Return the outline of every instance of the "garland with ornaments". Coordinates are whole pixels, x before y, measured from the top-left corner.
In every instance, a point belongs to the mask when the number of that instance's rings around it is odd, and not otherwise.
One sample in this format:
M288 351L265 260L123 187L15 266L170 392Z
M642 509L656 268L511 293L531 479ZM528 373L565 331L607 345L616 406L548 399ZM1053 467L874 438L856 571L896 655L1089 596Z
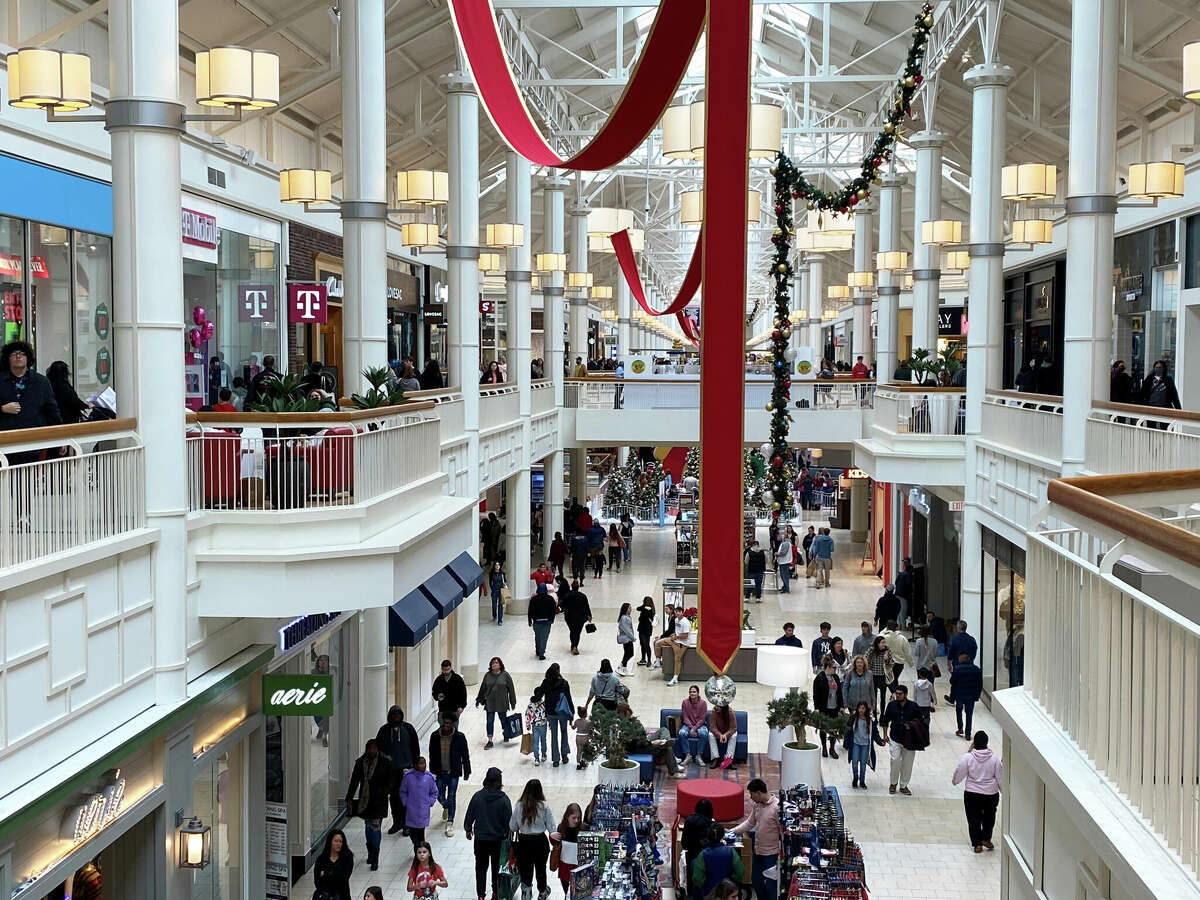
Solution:
M893 152L902 121L911 115L911 99L922 81L921 67L933 23L932 4L925 3L916 17L906 62L884 124L871 149L862 161L859 175L834 192L825 192L809 182L786 155L780 152L771 171L775 181L775 205L776 225L771 239L774 249L771 272L774 279L774 328L771 335L773 385L771 399L764 408L771 414L770 447L766 477L771 496L772 519L778 519L783 510L793 508L792 487L797 477L787 439L792 418L789 412L792 367L797 357L797 351L789 345L793 326L790 317L790 283L793 273L790 260L794 230L793 201L804 201L808 209L846 214L859 202L870 197L871 185L879 182L879 170Z

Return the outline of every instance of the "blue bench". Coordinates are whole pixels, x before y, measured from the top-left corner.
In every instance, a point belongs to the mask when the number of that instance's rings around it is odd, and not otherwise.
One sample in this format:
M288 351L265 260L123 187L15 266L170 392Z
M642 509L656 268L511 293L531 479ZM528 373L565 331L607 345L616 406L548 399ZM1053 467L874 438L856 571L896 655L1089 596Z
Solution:
M737 762L746 762L748 758L748 735L747 731L748 725L747 712L734 710L738 731L733 759ZM667 719L671 716L681 716L681 709L660 709L660 727L667 727ZM702 754L706 759L710 753L707 743L702 748ZM711 715L711 709L706 720L706 726Z

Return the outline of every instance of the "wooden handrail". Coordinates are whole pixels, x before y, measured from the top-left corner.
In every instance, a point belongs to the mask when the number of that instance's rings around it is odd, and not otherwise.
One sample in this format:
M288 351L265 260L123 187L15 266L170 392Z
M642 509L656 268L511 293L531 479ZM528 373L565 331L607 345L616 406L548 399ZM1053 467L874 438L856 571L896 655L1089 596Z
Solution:
M98 437L116 433L137 431L137 418L119 418L117 419L61 425L42 426L31 428L0 431L0 446L38 442Z
M1114 476L1104 475L1051 480L1046 488L1048 500L1142 543L1193 567L1200 568L1200 536L1110 499L1112 496L1173 491L1200 491L1200 469Z
M621 378L610 376L590 376L586 378L566 378L564 384L604 384L609 383L625 385L652 384L699 384L699 374L690 374L684 377L666 378ZM793 388L811 385L866 386L875 386L875 382L869 379L837 378L839 379L827 379L793 380L792 384ZM770 383L770 376L763 375L763 381L758 383ZM965 389L955 388L960 391Z
M230 413L210 412L188 414L188 423L249 425L270 424L296 427L302 424L352 422L377 419L383 417L434 409L436 405L432 400L364 410L329 411L285 413L241 412Z
M984 394L988 397L999 397L1037 404L1048 404L1061 405L1063 401L1062 395L1049 395L1011 390L987 390Z
M1104 402L1093 402L1093 408L1123 413L1142 418L1155 418L1167 420L1175 419L1185 421L1193 421L1200 422L1200 413L1191 411L1171 409L1135 404Z
M903 393L966 393L966 387L944 386L931 385L929 386L924 386L913 384L890 382L878 384L878 388L893 390Z
M438 397L448 393L461 392L460 386L449 386L444 388L427 389L416 391L406 391L404 395L405 401L430 399Z

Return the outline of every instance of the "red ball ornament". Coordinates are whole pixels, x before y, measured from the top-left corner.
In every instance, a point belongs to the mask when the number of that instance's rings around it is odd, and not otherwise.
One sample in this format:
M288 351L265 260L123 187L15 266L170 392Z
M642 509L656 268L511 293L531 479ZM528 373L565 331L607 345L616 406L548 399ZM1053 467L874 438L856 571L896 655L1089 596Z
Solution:
M771 335L773 340L778 341L780 338L780 333L778 330L774 330Z
M914 79L917 84L921 84L923 81L923 75L917 74L919 75L914 76Z
M883 160L881 157L877 156L872 159L872 163L873 167L878 168L882 166Z
M781 456L777 455L772 459L772 467L778 468L781 466L783 461Z
M782 204L776 204L775 209L775 213L778 214L782 213L783 209L783 208Z
M851 194L848 201L851 206L855 205L858 202L858 198L856 194Z
M798 199L801 195L799 191L793 189L792 194L793 199Z

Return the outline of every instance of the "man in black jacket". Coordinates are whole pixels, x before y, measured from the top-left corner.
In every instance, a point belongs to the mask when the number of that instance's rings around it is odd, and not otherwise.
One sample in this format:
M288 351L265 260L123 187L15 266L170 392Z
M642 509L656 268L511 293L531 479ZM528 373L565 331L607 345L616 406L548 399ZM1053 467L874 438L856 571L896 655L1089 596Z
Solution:
M439 720L443 720L447 715L460 716L467 705L467 691L465 682L461 676L453 670L452 664L449 659L444 659L441 664L441 675L435 679L432 689L432 696L438 705L439 715Z
M907 724L914 721L923 724L921 707L913 701L908 700L908 688L903 685L898 685L895 690L895 699L889 702L879 721L879 726L886 727L889 742L890 766L889 793L895 794L898 786L901 793L911 795L908 785L911 777L916 750L905 746Z
M453 826L456 807L456 796L459 779L467 780L471 773L471 768L468 745L465 737L457 728L458 717L454 714L450 713L443 716L440 728L430 735L427 758L429 771L436 777L438 801L441 805L446 837L452 837L454 832Z
M694 885L691 875L695 862L707 845L709 831L713 823L714 810L710 800L703 798L695 802L694 812L685 818L680 843L686 854L686 862L688 869L688 896L696 900L700 895L700 889Z
M766 569L766 555L756 539L745 552L745 574L754 582L754 593L756 601L762 602L762 587ZM748 600L750 593L748 588L744 595Z
M363 755L355 761L345 800L353 815L363 817L369 864L372 871L378 870L378 859L381 840L381 824L388 812L388 793L392 778L392 768L388 759L379 752L377 740L367 740ZM356 791L360 795L355 799Z
M498 879L501 843L509 834L509 824L512 813L511 802L502 790L502 774L500 768L492 767L487 770L482 789L474 794L469 803L464 820L464 828L466 839L474 841L476 896L481 898L486 897L487 873L490 864L492 883L492 896L498 895Z
M572 582L570 591L560 598L560 608L568 628L572 655L579 655L578 645L581 634L586 624L592 621L592 613L587 596L580 589L578 580Z
M958 654L953 670L950 675L950 692L948 696L955 704L957 723L956 735L963 736L968 740L972 740L972 721L974 705L981 698L983 687L982 671L964 651Z
M61 424L61 417L51 384L45 376L33 370L35 358L31 345L24 341L11 341L0 350L0 431L29 428ZM9 465L17 465L41 459L43 451L34 450L7 454Z
M877 602L875 613L875 623L878 630L884 629L889 621L897 621L900 609L900 600L894 592L894 585L888 584L885 588L885 592Z
M402 830L406 836L408 831L405 825L405 808L400 796L400 784L407 771L412 768L420 755L418 737L413 726L405 721L403 710L394 704L388 711L387 721L380 727L376 737L380 753L391 762L392 779L390 796L393 824L387 834L393 834Z
M274 356L268 355L263 358L263 368L253 376L248 387L246 396L243 402L243 410L252 411L252 404L264 401L268 384L280 379L281 375L275 368L276 360Z
M907 618L912 610L913 588L913 579L910 559L906 557L901 562L901 568L895 579L894 589L895 595L899 598L900 606L897 616L892 617L899 623L901 629L905 627Z
M530 600L527 613L528 623L533 629L535 642L535 652L539 660L545 660L545 652L548 639L557 611L556 599L550 595L545 584L539 584L536 592Z

